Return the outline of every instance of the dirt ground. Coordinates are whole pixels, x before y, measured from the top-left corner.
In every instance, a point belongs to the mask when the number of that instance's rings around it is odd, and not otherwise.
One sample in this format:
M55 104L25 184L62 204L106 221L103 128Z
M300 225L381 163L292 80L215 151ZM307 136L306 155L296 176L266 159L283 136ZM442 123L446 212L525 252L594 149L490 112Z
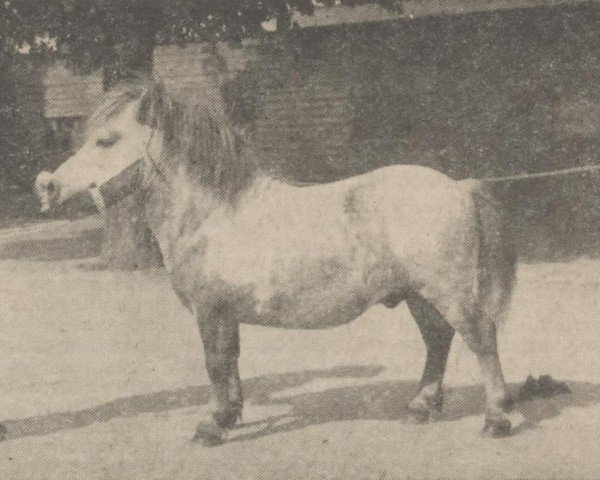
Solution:
M416 327L404 305L392 311L376 307L349 326L323 331L286 331L243 326L241 369L247 401L243 426L232 433L227 444L210 449L190 442L198 420L208 409L209 390L200 341L193 318L180 306L162 271L110 272L98 268L99 220L94 219L66 221L0 230L0 352L0 423L0 479L302 479L306 478L383 479L415 477L544 478L598 478L600 471L600 260L581 259L573 262L521 264L514 305L500 338L504 369L513 391L530 375L548 374L568 382L573 394L518 403L513 415L514 435L504 439L484 439L478 434L483 424L483 394L474 358L458 338L449 362L445 411L434 424L409 425L404 408L414 393L424 359L424 349Z

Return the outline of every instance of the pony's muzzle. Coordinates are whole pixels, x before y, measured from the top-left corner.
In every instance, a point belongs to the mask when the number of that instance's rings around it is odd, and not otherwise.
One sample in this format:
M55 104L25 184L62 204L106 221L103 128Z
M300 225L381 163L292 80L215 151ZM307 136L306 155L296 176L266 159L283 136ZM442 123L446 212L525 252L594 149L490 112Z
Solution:
M105 203L104 198L98 186L94 183L88 187L88 191L96 207L100 214L106 215L107 211L107 208Z
M37 177L35 183L35 192L40 204L40 209L41 213L46 213L50 211L55 207L60 194L60 187L53 177L53 175L49 172L43 171Z

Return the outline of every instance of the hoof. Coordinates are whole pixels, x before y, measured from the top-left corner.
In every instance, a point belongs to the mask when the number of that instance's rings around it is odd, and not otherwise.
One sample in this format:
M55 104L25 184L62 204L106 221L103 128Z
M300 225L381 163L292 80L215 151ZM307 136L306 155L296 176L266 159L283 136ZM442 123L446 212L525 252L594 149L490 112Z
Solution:
M511 421L505 418L499 419L488 419L486 418L484 427L481 434L485 437L496 438L500 438L509 436L511 432Z
M416 425L428 423L430 419L431 412L427 410L417 410L409 409L407 420L407 423L410 424Z
M240 423L242 418L242 413L241 409L231 409L231 410L216 412L213 413L213 418L217 425L223 429L230 429L234 427L239 419Z
M422 424L434 420L441 414L443 402L443 395L441 392L433 396L429 396L425 397L421 396L417 396L408 406L409 416L409 422L415 424Z
M215 423L211 422L201 422L198 426L192 441L196 443L200 443L206 447L211 447L221 445L225 439L226 430Z

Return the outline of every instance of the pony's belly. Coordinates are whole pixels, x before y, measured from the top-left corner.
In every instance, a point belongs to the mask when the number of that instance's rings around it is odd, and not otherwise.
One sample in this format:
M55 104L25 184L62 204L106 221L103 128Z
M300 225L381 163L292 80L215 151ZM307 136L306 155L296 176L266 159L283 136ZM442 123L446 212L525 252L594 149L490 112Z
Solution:
M371 303L367 296L362 292L353 291L348 285L338 285L337 287L323 288L318 287L309 291L297 292L279 291L265 299L255 300L252 315L242 318L242 322L282 328L301 329L314 329L334 327L353 321L369 308Z
M202 288L195 289L197 312L206 312L216 307L220 313L233 317L236 322L291 329L315 329L332 327L347 323L355 319L385 295L382 289L392 289L387 268L370 274L360 269L334 262L330 259L326 262L317 262L290 270L273 272L256 281L240 284L217 280L204 279Z
M354 320L373 304L380 299L385 291L394 289L395 283L390 266L381 260L369 262L363 254L357 257L343 256L326 256L300 262L287 262L287 268L274 268L252 285L254 322L264 325L280 326L286 328L324 328L343 324ZM279 262L274 262L273 267L277 266Z
M261 282L253 289L254 297L254 311L256 322L265 325L276 325L286 328L323 328L341 325L352 321L391 293L400 294L406 290L406 281L397 265L380 258L372 262L365 261L344 263L330 258L326 261L316 262L292 270L275 282Z

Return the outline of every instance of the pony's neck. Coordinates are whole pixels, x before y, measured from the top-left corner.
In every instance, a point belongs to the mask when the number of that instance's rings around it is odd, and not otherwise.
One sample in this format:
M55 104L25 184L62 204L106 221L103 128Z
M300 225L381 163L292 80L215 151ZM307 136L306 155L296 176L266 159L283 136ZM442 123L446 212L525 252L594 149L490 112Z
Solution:
M175 249L176 245L195 233L199 229L203 222L216 209L224 207L225 203L217 198L210 190L199 186L188 178L188 173L181 169L168 182L156 176L149 180L146 189L145 213L148 225L158 243L167 268L175 262L174 255L175 250L181 251L181 248Z

